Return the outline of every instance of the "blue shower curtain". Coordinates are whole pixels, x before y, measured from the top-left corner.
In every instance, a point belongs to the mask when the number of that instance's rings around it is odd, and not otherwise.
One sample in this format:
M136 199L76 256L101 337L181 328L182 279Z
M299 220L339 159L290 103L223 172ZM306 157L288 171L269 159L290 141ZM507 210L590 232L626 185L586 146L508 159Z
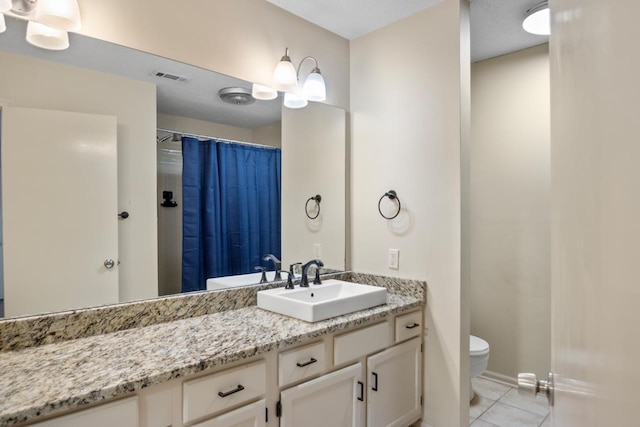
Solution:
M182 286L183 292L206 289L206 278L254 272L254 267L262 264L262 254L271 253L280 257L281 251L280 229L281 207L281 150L220 142L213 140L202 141L189 137L183 137L183 253Z

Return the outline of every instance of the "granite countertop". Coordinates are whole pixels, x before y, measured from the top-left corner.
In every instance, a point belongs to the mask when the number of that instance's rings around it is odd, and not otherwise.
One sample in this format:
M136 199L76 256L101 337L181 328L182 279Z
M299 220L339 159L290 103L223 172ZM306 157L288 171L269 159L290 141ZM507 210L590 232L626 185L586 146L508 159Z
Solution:
M359 325L371 323L393 314L422 306L424 301L420 298L389 293L386 305L314 323L309 323L263 310L253 306L195 317L19 350L0 353L0 426L10 426L71 409L78 409L87 404L125 395L145 387L243 359Z

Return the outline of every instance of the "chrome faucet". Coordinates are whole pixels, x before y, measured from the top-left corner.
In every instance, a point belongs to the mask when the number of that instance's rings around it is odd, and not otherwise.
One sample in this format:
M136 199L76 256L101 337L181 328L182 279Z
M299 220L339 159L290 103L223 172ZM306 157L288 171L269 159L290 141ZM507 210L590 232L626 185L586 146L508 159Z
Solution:
M323 262L319 259L315 259L308 262L302 266L302 275L301 280L300 287L309 287L307 275L309 267L314 264L319 270L319 268L324 266ZM319 277L319 274L317 272L316 277L320 278ZM320 283L315 283L318 284Z
M269 260L273 262L275 267L275 272L274 281L278 281L282 280L281 273L281 262L275 255L271 254L267 254L263 256L263 261L269 261Z

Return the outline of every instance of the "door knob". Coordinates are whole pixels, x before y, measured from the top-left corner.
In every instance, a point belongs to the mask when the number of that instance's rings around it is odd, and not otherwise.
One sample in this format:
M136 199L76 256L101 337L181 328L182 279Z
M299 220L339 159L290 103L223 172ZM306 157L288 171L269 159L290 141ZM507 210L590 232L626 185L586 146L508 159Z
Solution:
M553 384L553 373L548 373L548 380L542 380L538 381L536 375L532 373L518 373L518 393L523 396L535 398L538 393L542 393L546 395L549 405L553 406L553 395L554 391Z
M112 259L106 259L104 262L104 266L108 269L112 269L115 265L115 261Z

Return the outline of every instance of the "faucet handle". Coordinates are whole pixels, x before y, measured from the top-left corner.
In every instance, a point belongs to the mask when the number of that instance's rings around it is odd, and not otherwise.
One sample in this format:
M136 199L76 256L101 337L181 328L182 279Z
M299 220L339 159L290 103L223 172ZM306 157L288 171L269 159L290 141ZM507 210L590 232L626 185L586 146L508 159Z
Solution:
M261 274L260 284L267 283L268 283L268 281L266 277L266 272L264 267L260 266L257 266L253 268L257 271L259 271L263 274Z
M285 286L285 289L294 289L293 281L292 277L292 273L285 271L281 271L287 274L287 282Z
M315 276L313 283L314 285L318 285L322 284L320 277L320 267L316 265Z
M289 271L289 272L292 276L294 274L293 270L295 266L299 265L303 265L302 264L301 262L295 262L297 263L290 264Z

